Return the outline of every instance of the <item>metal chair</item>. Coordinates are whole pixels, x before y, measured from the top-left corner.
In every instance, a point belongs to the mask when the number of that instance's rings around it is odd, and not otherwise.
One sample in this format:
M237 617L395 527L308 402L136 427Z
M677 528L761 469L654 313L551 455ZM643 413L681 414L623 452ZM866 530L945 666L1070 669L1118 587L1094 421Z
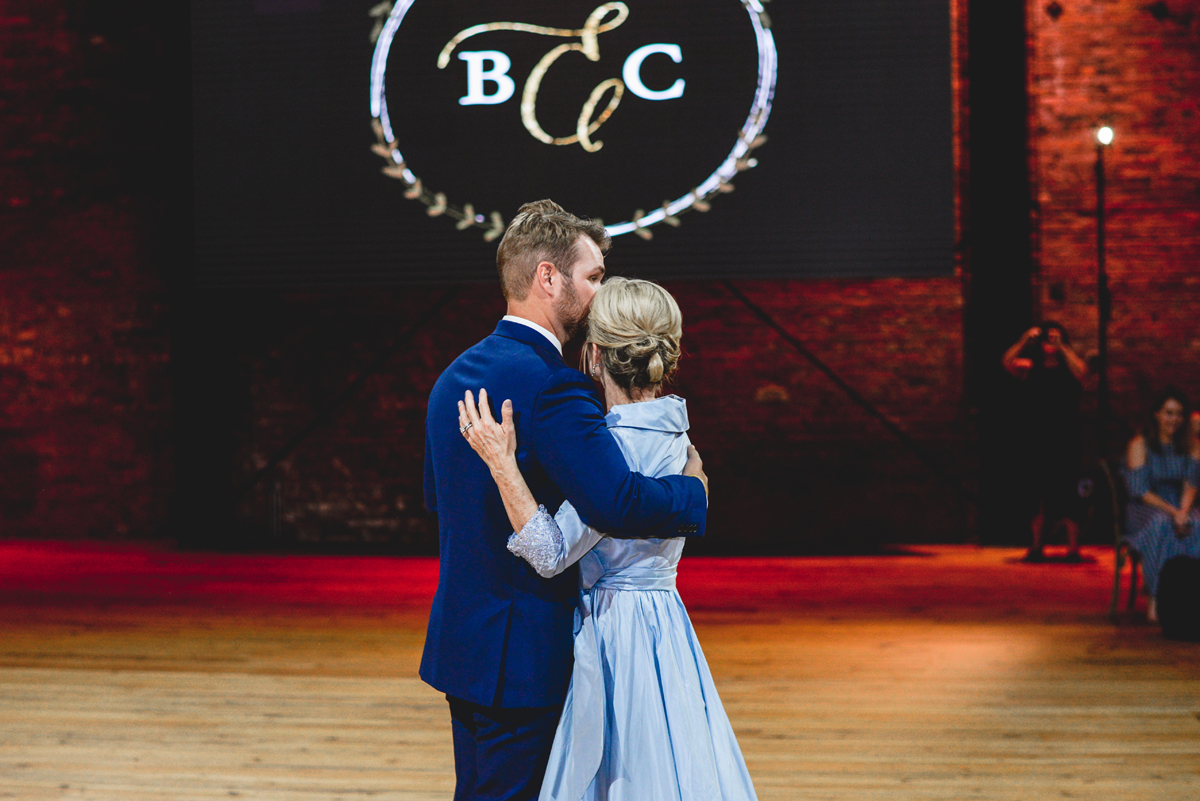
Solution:
M1109 612L1111 617L1117 617L1121 590L1121 575L1126 563L1130 568L1129 588L1125 612L1130 613L1135 612L1138 592L1140 556L1130 548L1124 539L1125 531L1125 511L1124 507L1125 489L1124 484L1112 470L1106 460L1101 459L1098 464L1108 486L1111 503L1112 524L1114 536L1114 569L1113 586Z

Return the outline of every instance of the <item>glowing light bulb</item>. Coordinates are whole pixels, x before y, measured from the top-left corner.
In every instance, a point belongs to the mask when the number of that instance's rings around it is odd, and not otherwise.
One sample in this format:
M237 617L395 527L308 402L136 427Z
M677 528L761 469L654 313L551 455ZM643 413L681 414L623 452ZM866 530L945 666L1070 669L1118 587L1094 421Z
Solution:
M1111 144L1114 137L1114 133L1112 127L1104 126L1097 131L1096 137L1098 142L1102 145L1107 146Z

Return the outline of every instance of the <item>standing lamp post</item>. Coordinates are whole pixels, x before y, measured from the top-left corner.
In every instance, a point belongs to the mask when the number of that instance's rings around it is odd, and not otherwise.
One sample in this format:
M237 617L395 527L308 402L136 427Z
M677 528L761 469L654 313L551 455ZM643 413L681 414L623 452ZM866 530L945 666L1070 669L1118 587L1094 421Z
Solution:
M1108 328L1111 315L1111 300L1106 269L1105 228L1105 202L1106 180L1104 159L1105 151L1115 138L1112 128L1103 125L1096 133L1096 157L1095 166L1096 188L1096 212L1098 340L1097 432L1101 459L1108 455L1109 407L1108 358Z

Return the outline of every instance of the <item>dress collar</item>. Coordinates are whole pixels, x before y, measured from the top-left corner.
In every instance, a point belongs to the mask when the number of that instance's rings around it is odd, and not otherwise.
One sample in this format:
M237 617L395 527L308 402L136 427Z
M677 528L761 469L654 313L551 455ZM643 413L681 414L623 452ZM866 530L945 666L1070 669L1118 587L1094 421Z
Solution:
M609 428L633 428L674 433L686 432L689 427L685 399L675 395L668 395L653 400L613 406L606 416L606 421Z

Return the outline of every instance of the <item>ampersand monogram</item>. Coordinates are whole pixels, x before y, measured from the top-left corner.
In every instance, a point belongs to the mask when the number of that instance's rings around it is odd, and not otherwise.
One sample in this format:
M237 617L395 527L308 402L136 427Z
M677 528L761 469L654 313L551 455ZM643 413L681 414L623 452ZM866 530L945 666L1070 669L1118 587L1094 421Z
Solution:
M657 222L679 225L678 215L689 210L708 211L712 197L732 191L735 175L758 164L751 151L762 145L775 87L776 53L769 20L759 0L617 0L590 7L577 2L465 0L437 8L433 0L401 0L376 7L378 39L372 64L371 97L376 153L386 159L383 173L404 183L404 196L422 201L431 216L450 216L460 229L481 228L489 241L502 234L505 219L521 201L549 195L581 213L595 214L612 193L598 188L613 181L628 189L627 221L606 225L611 235L633 232L646 239ZM678 146L685 143L719 161L716 167L682 162ZM454 179L464 171L438 167L449 163L470 168L471 186ZM621 215L611 202L600 213Z
M438 58L438 68L443 69L450 63L450 56L464 40L494 31L518 31L531 34L579 40L554 46L539 60L524 83L520 106L521 119L528 132L539 141L553 145L580 144L587 152L597 152L604 144L590 138L616 110L626 90L646 100L661 101L683 97L686 81L680 77L665 90L652 90L645 85L641 73L642 64L652 54L664 54L678 64L683 60L680 45L670 43L653 43L637 48L624 61L621 78L610 78L596 85L591 91L578 116L575 132L567 136L553 137L542 129L537 117L538 92L546 72L567 52L580 52L591 62L601 61L599 36L621 26L629 16L629 7L623 2L610 2L599 6L591 12L582 28L573 30L498 21L461 30L443 49ZM468 93L458 100L463 105L505 103L515 92L515 83L508 73L512 61L506 53L494 50L460 51L457 57L468 64ZM609 99L603 111L596 117L594 112L607 93ZM495 83L495 92L486 92L486 80Z

